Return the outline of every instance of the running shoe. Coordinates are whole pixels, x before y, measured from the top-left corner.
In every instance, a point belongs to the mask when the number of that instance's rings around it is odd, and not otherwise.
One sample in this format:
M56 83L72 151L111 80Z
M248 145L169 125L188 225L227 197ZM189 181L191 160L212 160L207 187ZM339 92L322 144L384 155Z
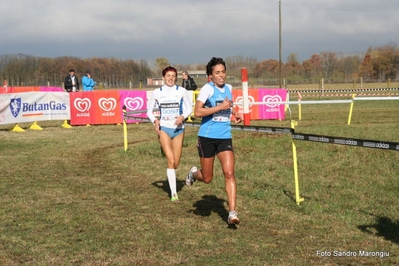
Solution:
M239 220L237 212L234 210L229 212L228 220L228 224L239 224L240 222L240 220Z
M188 186L192 186L195 181L195 178L193 176L193 172L196 172L197 171L197 167L193 166L190 170L190 171L186 178L186 185Z
M179 199L177 194L173 194L171 198L171 201L174 202L179 202Z

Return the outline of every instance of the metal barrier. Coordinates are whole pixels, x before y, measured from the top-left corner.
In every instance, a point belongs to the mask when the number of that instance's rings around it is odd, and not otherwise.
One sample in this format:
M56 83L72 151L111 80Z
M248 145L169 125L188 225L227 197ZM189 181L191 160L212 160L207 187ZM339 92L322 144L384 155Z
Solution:
M295 201L298 205L305 200L300 197L298 169L296 145L295 140L303 141L309 141L330 144L335 144L359 147L399 151L399 142L394 142L375 140L371 140L352 138L348 138L328 136L324 135L310 134L295 132L296 121L292 120L290 128L280 127L257 126L235 125L231 125L233 130L238 130L264 133L287 134L291 134L294 173L295 195ZM127 120L133 120L145 122L151 122L146 118L144 118L133 116L142 113L146 113L148 110L128 111L124 110L124 120L123 124L124 138L124 151L126 152L128 147L127 136ZM185 122L185 126L190 126L199 127L200 123Z

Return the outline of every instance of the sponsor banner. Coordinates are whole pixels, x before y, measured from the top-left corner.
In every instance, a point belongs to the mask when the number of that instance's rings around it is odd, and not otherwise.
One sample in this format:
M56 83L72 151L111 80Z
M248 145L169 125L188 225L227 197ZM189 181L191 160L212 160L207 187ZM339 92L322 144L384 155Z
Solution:
M3 94L0 95L0 124L11 124L25 122L31 122L49 120L62 120L69 119L70 113L69 97L68 93L58 93L36 92L31 93Z
M11 93L31 92L33 91L50 92L65 92L64 89L63 89L59 87L14 87L8 86L10 87L5 86L4 87L0 87L0 94Z
M276 104L272 102L282 102L286 101L287 95L287 91L284 89L258 89L259 93L259 102L263 102L266 104L260 106L259 110L260 114L260 119L273 120L285 120L285 104Z
M117 124L123 122L122 110L122 106L120 106L120 93L116 90L109 90L105 91L93 91L95 102L95 115L94 124Z
M94 93L90 91L91 92L73 92L69 93L70 99L71 112L70 125L80 125L93 124L95 115L95 104Z
M249 88L251 89L248 89L248 95L249 105L250 119L252 120L256 120L260 118L259 111L259 106L257 105L251 105L251 102L259 102L259 97L258 99L259 94L258 90L253 88ZM233 102L243 103L242 90L232 90L233 96ZM239 105L234 109L236 110L243 116L243 104Z
M40 91L45 92L65 92L63 88L59 87L40 87Z
M25 87L12 87L12 93L30 92L36 91L38 92L40 91L40 87L36 86L27 86Z
M5 87L1 87L0 90L0 94L12 93L12 87L3 86Z
M143 110L147 110L147 93L146 91L136 90L119 90L120 98L120 105L121 107L125 107L127 112L132 111ZM134 116L143 118L147 118L147 117L146 113L135 114ZM127 123L139 122L141 121L137 120L127 119ZM123 112L121 115L122 115L123 118Z
M69 93L70 97L71 113L71 125L100 124L115 124L122 123L123 119L122 112L122 107L120 104L120 93L116 90L111 90L107 91L97 91L75 92Z

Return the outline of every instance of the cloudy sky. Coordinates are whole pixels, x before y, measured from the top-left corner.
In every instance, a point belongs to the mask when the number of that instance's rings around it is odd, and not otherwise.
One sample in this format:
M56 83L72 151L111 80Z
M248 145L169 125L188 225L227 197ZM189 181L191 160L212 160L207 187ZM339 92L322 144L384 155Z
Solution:
M21 0L7 1L0 2L0 55L21 53L35 56L48 57L73 56L82 58L99 57L109 57L138 60L144 59L151 63L158 57L165 57L172 64L207 63L212 56L224 57L231 56L253 57L259 60L279 59L279 0L249 0L245 1L231 0L89 0L70 1L50 0ZM365 52L369 46L376 47L392 43L399 44L399 0L281 0L282 40L282 58L284 62L290 53L296 53L300 61L308 59L313 54L324 52L334 52L348 54L357 54Z

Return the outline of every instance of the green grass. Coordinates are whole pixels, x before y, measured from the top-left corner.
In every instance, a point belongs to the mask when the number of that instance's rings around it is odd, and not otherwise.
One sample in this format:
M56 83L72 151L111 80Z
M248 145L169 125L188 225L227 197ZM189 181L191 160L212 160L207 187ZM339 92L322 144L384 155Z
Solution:
M0 265L364 265L395 265L399 259L399 217L398 200L399 152L302 141L296 141L298 161L300 192L305 201L298 205L294 202L295 194L291 138L287 135L234 131L233 139L236 152L237 203L241 224L235 227L226 226L227 204L220 164L216 160L214 181L208 185L197 182L191 187L184 186L184 178L191 166L199 163L195 145L198 128L187 127L181 164L177 172L180 203L170 203L166 172L166 159L161 155L158 140L150 124L128 124L128 150L124 154L122 126L111 125L97 126L80 126L69 129L60 128L61 121L39 122L43 131L28 130L30 123L19 124L27 131L22 133L8 131L11 126L0 126L0 157L1 165L0 188L1 197L0 222ZM397 101L355 101L351 126L347 124L350 104L302 105L302 119L295 128L297 132L356 138L399 142L399 105ZM284 121L251 121L252 125L290 127L289 117ZM389 257L359 256L362 251L389 252ZM358 252L356 257L334 256L334 252ZM291 106L292 119L298 119L298 106ZM317 256L318 251L332 252L330 257Z

